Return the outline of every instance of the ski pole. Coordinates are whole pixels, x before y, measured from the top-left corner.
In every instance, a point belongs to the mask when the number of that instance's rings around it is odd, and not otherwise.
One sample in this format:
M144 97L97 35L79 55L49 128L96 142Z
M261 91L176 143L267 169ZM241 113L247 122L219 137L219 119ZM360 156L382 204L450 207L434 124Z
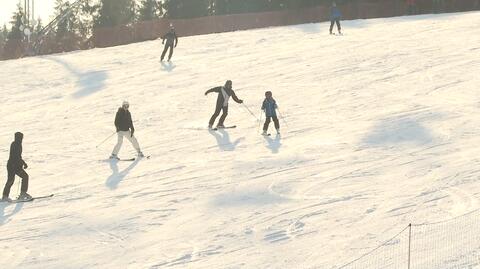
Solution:
M118 132L115 132L110 135L104 140L99 144L95 147L97 148L104 143L109 139L115 134Z
M242 102L243 105L252 116L257 120L259 120L247 106L243 103Z
M289 127L285 119L280 111L278 107L277 108L277 109L279 113L280 116L285 124L285 125L288 129Z
M257 132L260 132L261 124L261 122L263 114L263 110L261 110L260 119L259 118L259 123L258 127Z

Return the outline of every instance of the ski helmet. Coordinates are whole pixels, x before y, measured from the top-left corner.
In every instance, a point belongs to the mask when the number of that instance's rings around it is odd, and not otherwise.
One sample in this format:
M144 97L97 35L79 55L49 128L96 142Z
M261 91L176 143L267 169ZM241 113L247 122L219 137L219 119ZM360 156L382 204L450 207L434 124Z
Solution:
M232 81L231 80L227 80L225 84L226 89L227 88L231 88L232 86Z
M122 108L127 109L129 108L129 102L127 101L123 101L122 106Z
M272 97L272 92L271 91L267 91L266 90L265 95L267 98Z

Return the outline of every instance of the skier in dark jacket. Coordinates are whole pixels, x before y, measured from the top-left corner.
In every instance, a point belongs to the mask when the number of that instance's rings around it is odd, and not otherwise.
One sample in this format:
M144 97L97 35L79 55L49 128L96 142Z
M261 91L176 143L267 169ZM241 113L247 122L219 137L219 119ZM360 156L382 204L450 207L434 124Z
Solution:
M15 174L22 178L21 191L20 196L17 198L20 200L28 200L32 198L27 192L28 190L28 185L29 177L25 170L28 166L22 158L22 146L23 134L20 132L16 132L14 136L15 140L11 143L9 159L7 164L7 168L8 174L7 181L5 187L3 191L2 201L12 201L9 197L10 189L13 184L15 179Z
M139 144L137 140L134 135L134 131L135 131L132 120L131 115L129 111L129 103L125 100L122 105L118 110L116 114L115 121L115 125L117 133L118 138L117 143L112 152L110 159L118 159L118 152L119 152L123 142L123 138L126 137L130 141L137 152L139 157L144 157L143 153L141 152Z
M169 32L165 34L162 38L162 44L165 44L164 49L161 56L161 60L162 62L168 49L170 48L169 57L168 56L168 61L170 61L173 54L173 48L177 46L178 42L178 38L173 27L171 27ZM166 39L166 44L165 42Z
M261 108L265 113L266 119L263 127L263 131L262 135L267 135L267 131L271 120L273 120L277 133L278 134L280 134L280 125L276 114L276 110L278 107L275 100L273 98L272 93L271 91L267 91L266 93L265 91L265 100L264 100Z
M211 118L209 122L209 128L211 129L213 125L215 120L222 110L223 111L222 115L219 120L217 128L224 128L224 121L228 114L228 102L230 97L232 97L234 101L241 104L244 101L238 98L232 88L232 80L227 80L224 86L215 87L205 92L205 96L206 95L212 92L217 92L218 94L215 111Z
M332 6L330 10L330 18L331 22L330 29L330 34L334 34L332 32L335 22L337 25L338 33L341 34L341 27L340 23L341 13L337 6L335 2L332 2Z

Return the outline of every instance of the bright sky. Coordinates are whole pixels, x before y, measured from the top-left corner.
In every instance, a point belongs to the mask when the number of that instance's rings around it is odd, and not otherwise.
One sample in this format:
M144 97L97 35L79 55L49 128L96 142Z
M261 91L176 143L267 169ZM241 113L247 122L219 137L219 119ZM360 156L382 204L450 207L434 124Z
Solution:
M15 12L17 4L20 3L24 5L25 0L0 0L0 26L4 27L3 24L7 24L7 26L10 30L11 25L9 23L11 19L13 12ZM34 0L35 4L35 18L36 20L39 16L42 20L44 25L50 20L53 13L55 0Z

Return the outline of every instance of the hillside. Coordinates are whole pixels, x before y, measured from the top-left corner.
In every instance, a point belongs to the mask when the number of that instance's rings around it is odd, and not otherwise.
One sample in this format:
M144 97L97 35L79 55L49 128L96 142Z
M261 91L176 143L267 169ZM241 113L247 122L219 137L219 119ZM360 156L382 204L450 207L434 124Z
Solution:
M478 87L480 83L480 12L344 21L345 36L328 36L328 23L311 24L181 38L171 64L160 64L161 40L116 47L0 62L0 115L0 164L7 164L9 146L16 130L24 132L23 156L29 165L30 193L34 195L55 194L53 198L21 204L0 204L0 268L336 268L365 253L396 234L409 223L440 222L477 210L480 196L479 173L480 116ZM271 90L283 116L281 136L264 137L259 135L258 123L243 106L232 102L226 124L237 124L237 129L213 132L204 129L215 106L216 95L203 96L206 90L222 84L231 78L236 93L258 117L265 90ZM142 151L153 157L133 162L111 162L107 160L116 141L114 137L96 149L99 143L114 132L113 117L123 100L128 100ZM128 141L124 141L120 157L128 158L135 154ZM4 167L1 187L6 182L6 171ZM16 182L11 196L18 192Z

